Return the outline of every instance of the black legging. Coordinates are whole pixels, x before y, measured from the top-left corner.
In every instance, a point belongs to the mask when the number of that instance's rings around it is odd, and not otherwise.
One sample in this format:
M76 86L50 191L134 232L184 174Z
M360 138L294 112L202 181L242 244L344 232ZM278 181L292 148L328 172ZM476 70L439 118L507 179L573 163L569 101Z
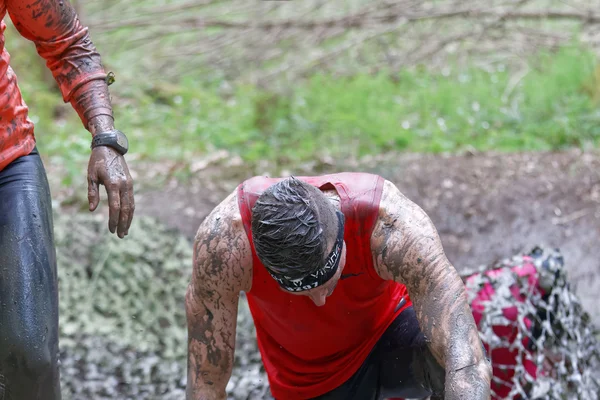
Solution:
M36 149L31 154L17 159L0 172L0 400L60 400L58 358L58 297L56 259L53 236L53 225L50 193L44 167Z

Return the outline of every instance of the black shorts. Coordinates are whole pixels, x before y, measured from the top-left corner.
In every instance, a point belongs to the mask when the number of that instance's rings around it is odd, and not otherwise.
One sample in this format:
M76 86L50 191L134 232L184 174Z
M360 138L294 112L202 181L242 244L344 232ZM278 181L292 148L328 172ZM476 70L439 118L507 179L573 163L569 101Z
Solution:
M414 309L410 307L402 312L386 330L358 371L348 380L337 388L314 399L323 400L376 400L392 398L409 398L416 399L425 398L432 395L442 396L444 388L445 371L437 362L427 347L425 338L419 327Z

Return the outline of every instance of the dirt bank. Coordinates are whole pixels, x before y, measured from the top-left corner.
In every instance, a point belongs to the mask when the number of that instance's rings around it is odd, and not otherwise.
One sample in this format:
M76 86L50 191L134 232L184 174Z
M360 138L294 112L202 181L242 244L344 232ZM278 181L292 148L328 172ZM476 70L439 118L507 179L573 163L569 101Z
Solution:
M595 293L600 292L600 251L598 245L600 234L600 154L569 151L548 153L485 154L457 156L416 155L388 155L352 163L339 163L335 165L320 163L287 172L296 174L327 173L344 170L376 172L397 184L406 195L421 206L430 216L438 229L449 258L459 270L486 264L520 251L527 251L536 244L560 247L570 267L569 277L584 305L596 322L600 322L600 304L594 300ZM184 184L173 181L161 190L142 191L138 196L137 213L157 217L164 223L181 231L189 238L193 237L199 223L216 204L244 178L255 173L239 165L205 167Z

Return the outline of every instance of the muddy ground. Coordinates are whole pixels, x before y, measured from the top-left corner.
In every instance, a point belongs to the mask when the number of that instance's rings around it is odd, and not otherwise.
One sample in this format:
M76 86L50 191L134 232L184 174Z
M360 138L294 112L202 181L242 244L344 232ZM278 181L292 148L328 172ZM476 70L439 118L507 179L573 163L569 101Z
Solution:
M569 267L569 277L584 305L596 322L600 324L600 303L595 300L600 288L600 153L574 150L565 152L501 154L470 154L459 156L444 156L407 154L382 156L352 163L319 163L283 173L300 175L341 171L366 171L380 174L396 184L404 194L421 206L430 216L438 230L450 261L460 270L488 264L521 251L527 251L537 244L561 248ZM200 222L241 180L254 174L238 163L227 166L202 166L185 185L172 180L164 189L144 191L137 196L137 213L155 217L192 239ZM264 174L270 174L265 166Z

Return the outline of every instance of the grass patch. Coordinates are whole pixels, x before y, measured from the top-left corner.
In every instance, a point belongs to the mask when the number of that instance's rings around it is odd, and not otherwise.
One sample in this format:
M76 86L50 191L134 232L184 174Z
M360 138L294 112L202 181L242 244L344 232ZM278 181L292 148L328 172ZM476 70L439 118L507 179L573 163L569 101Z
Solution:
M532 57L529 72L509 70L500 64L490 70L449 67L436 74L424 69L341 78L325 75L315 75L278 92L266 92L250 86L229 87L225 82L207 83L193 77L185 77L177 84L158 82L123 83L118 81L110 90L119 99L115 103L117 126L129 135L132 153L139 158L188 160L218 149L225 149L239 154L248 162L268 160L282 166L323 156L343 158L390 151L455 152L466 150L495 150L499 151L550 150L576 146L598 146L600 137L600 112L597 107L600 96L599 68L594 54L577 47L567 47L555 53L542 53ZM39 78L21 80L21 86L35 122L39 149L54 162L65 164L69 172L80 176L89 153L89 138L69 105L63 105L58 94ZM514 76L523 77L516 84Z

